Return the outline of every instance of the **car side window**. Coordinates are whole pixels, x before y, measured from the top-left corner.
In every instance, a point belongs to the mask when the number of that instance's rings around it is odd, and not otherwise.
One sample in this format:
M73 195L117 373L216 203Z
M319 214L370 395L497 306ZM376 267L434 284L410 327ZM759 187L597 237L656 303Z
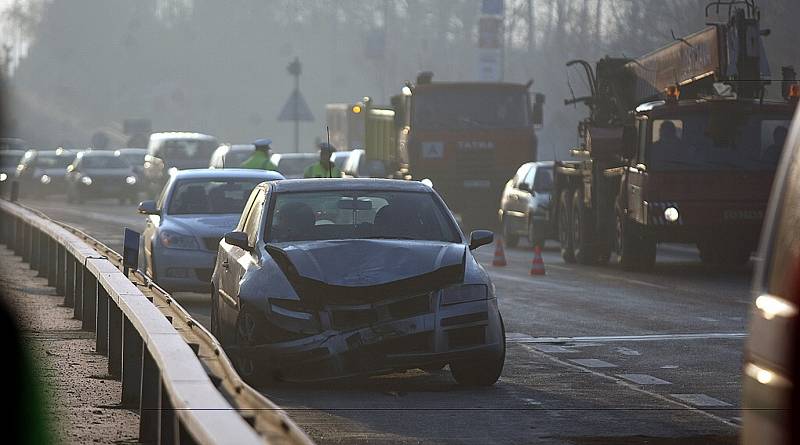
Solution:
M537 171L539 171L535 168L531 168L527 173L523 182L527 184L529 190L533 190L534 179Z
M252 192L245 205L239 222L236 227L235 231L244 231L245 223L249 217L254 202L258 195L259 191L256 187Z
M522 165L517 171L512 181L512 187L517 188L519 184L530 170L531 170L531 166L527 165Z
M244 224L244 231L248 236L248 241L251 246L255 246L258 238L258 230L259 230L265 194L263 190L259 190L254 200Z

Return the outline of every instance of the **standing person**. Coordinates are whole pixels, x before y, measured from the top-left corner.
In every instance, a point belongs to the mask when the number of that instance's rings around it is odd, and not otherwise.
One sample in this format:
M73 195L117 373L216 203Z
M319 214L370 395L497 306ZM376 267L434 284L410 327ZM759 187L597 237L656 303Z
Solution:
M331 144L324 142L319 144L320 161L307 167L304 173L304 178L339 178L342 176L341 172L330 159L332 154L335 150Z
M255 149L251 156L241 164L241 168L266 170L273 171L277 171L277 166L271 162L270 158L271 144L272 143L271 139L259 139L253 142Z

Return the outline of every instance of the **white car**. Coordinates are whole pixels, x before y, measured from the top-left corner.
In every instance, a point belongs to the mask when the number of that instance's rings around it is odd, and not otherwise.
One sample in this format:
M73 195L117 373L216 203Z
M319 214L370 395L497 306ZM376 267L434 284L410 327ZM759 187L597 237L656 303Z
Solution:
M142 235L142 245L140 250L143 254L142 264L147 274L162 287L171 291L206 291L210 289L211 276L220 239L236 226L251 191L261 182L285 179L278 172L249 169L199 169L195 170L182 170L171 176L157 201L145 201L139 204L138 212L147 215L146 226Z

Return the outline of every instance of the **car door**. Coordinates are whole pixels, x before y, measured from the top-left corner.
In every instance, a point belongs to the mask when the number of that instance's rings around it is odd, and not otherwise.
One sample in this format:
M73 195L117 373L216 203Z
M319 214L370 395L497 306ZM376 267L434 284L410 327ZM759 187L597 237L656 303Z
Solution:
M528 192L519 189L520 185L524 183L525 178L534 170L531 165L524 165L518 171L512 180L511 187L508 189L505 206L505 214L507 222L512 230L520 230L526 217L527 200Z
M629 217L641 224L646 224L643 196L643 192L647 178L646 153L648 138L648 121L641 118L638 122L638 136L639 138L637 155L627 168L627 179L626 183L628 200L627 205L629 212Z
M246 271L258 264L260 251L258 247L258 241L260 236L262 216L266 194L264 188L259 187L253 193L246 206L247 210L237 227L237 231L245 232L248 236L248 244L252 247L249 251L224 242L220 243L219 262L219 276L220 316L223 323L230 326L234 325L240 307L239 296L240 283Z

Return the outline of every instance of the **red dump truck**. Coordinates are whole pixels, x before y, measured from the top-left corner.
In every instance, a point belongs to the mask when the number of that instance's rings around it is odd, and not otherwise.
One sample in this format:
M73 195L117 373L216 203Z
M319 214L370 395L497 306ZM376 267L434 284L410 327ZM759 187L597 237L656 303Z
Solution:
M613 256L627 269L646 269L654 266L657 242L695 243L704 262L729 265L747 262L757 243L775 169L797 100L798 91L793 69L784 66L783 100L769 100L764 97L769 75L761 37L767 34L759 28L759 9L751 2L721 2L710 3L705 14L723 18L698 32L636 59L604 58L593 67L585 61L572 61L567 64L584 69L590 90L587 96L566 100L566 104L584 103L591 114L577 126L581 145L570 152L578 160L555 163L553 203L563 260L585 264L605 263Z

